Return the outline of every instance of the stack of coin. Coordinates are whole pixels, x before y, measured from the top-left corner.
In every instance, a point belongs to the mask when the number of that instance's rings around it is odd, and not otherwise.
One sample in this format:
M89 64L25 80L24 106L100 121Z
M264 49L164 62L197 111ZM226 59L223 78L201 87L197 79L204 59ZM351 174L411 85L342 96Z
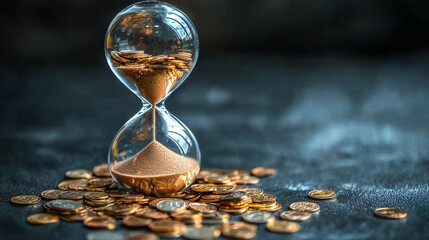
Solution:
M279 210L283 207L277 202L276 201L276 196L271 194L255 194L251 195L252 203L248 204L252 209L253 210L258 210L269 211L274 212Z
M192 64L192 53L185 50L178 51L177 53L166 55L160 55L154 56L147 54L143 51L137 51L127 50L125 51L111 51L111 58L113 63L119 65L133 65L137 66L142 69L146 68L151 70L164 69L178 69L184 71L188 71Z
M61 200L54 200L47 202L44 204L44 208L47 213L58 215L60 216L61 220L68 221L81 221L88 217L90 215L94 215L90 211L88 207L79 202L70 200L63 200L59 199Z
M222 201L219 206L219 211L221 211L236 214L240 214L244 213L248 210L249 206L249 203L252 203L252 199L248 196L246 192L242 191L238 191L240 192L234 192L224 196Z

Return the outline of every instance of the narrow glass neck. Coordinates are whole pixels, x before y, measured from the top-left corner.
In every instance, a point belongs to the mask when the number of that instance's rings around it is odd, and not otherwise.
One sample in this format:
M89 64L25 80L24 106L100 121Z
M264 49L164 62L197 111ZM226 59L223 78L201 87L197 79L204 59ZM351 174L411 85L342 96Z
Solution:
M147 110L152 109L153 105L148 102L144 100L142 100L142 110ZM165 107L165 101L163 101L165 100L161 101L154 105L155 108L160 109L164 109Z

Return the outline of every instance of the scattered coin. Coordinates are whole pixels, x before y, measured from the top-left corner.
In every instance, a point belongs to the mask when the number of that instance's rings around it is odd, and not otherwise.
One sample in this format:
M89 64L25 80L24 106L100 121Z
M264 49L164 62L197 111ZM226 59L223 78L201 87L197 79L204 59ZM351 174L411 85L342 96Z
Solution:
M54 200L49 202L51 207L56 210L61 211L75 211L79 209L83 208L83 207L82 203L70 200Z
M61 199L78 200L83 199L83 197L85 193L81 191L65 191L61 193L60 192L59 198Z
M183 237L187 239L194 240L207 240L221 236L220 235L220 230L218 227L210 226L196 227L188 226L184 232L183 233Z
M95 200L106 199L110 196L106 193L102 192L87 192L85 193L84 194L84 198L90 200Z
M274 220L274 216L272 213L265 211L251 211L253 212L248 212L242 215L243 220L250 223L254 223L257 224L269 222Z
M54 200L59 198L60 193L64 192L62 190L54 189L52 190L46 190L41 193L41 197L48 200Z
M109 169L108 164L103 164L95 166L92 170L93 174L98 177L111 177L111 175Z
M263 194L263 190L258 188L248 188L244 190L247 194L247 195L251 196L252 195L256 195Z
M330 190L314 190L310 192L309 191L308 195L310 198L322 200L326 200L335 198L336 196L335 192Z
M85 169L78 169L74 170L70 170L66 172L66 177L72 179L88 179L92 177L92 172L89 171Z
M387 207L383 207L381 208L377 208L374 212L375 215L379 217L391 219L399 219L404 218L407 216L407 212L404 210L396 208Z
M129 227L143 227L149 225L153 220L148 218L144 218L131 215L127 215L129 216L124 217L123 221L123 225Z
M234 191L235 187L234 185L218 185L220 186L216 186L216 190L212 192L214 193L212 194L226 194L230 193Z
M251 174L257 177L267 177L272 175L276 173L276 169L272 168L262 167L259 167L252 169Z
M252 195L251 198L253 202L261 203L274 202L276 201L276 196L271 194L255 194L257 195Z
M277 221L272 221L267 223L266 226L266 228L270 231L278 233L294 233L300 230L300 226L298 223L290 221L280 220L279 221L275 220Z
M191 190L198 192L211 192L216 190L216 185L212 184L195 184L191 185Z
M180 211L185 210L187 206L185 202L182 200L171 199L167 200L164 200L157 203L156 208L161 211L168 212L176 212Z
M20 196L16 196L11 199L11 202L15 204L22 205L30 205L37 204L41 202L41 198L37 196L29 195L24 195Z
M153 219L156 220L162 220L169 219L170 217L168 213L157 211L159 210L153 209L148 209L148 210L141 214L138 215L140 216Z
M186 228L185 224L179 221L171 220L157 220L148 225L149 229L154 232L161 236L177 236L175 237L181 236L183 232Z
M213 213L217 211L217 207L210 204L194 202L193 202L189 204L189 208L196 211L206 213Z
M320 208L318 204L310 202L296 202L291 204L290 203L289 208L292 210L306 212L315 212L319 210L320 210Z
M252 185L260 183L259 182L259 178L257 177L252 176L249 176L242 178L236 183L241 184Z
M57 215L49 214L45 213L41 213L39 214L34 214L27 217L27 221L32 224L51 224L59 221L59 216Z
M289 211L285 211L280 214L280 218L285 220L298 221L303 221L308 219L311 217L311 213L307 212L297 211L291 210L287 210Z
M243 239L250 239L255 237L257 229L256 225L243 222L239 221L234 221L236 222L229 222L222 225L222 227L221 231L223 236L229 237Z
M101 228L114 229L115 227L115 223L116 223L115 219L109 216L92 216L94 217L89 217L84 220L84 225L91 228Z

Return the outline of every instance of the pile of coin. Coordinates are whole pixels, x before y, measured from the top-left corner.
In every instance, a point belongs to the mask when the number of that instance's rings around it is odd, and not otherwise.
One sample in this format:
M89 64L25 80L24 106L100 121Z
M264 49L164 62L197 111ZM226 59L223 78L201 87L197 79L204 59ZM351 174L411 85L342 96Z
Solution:
M262 167L256 168L250 172L242 170L204 170L199 173L194 184L182 192L171 194L163 197L147 196L120 189L110 176L107 164L103 164L94 167L92 172L81 169L68 171L65 175L68 179L58 184L58 189L46 190L41 193L42 198L48 200L43 206L46 213L34 214L28 217L27 221L32 224L50 224L60 221L82 221L85 226L92 228L101 228L112 229L116 228L116 219L122 219L122 225L129 228L140 228L145 227L156 234L151 234L143 232L127 235L126 239L136 239L139 235L158 240L157 236L174 237L182 236L188 239L211 239L217 237L221 234L227 237L246 239L255 237L257 229L256 224L265 224L268 231L279 233L293 233L299 231L300 227L299 221L310 219L312 213L320 211L320 206L313 202L294 202L289 205L290 210L282 212L277 220L273 214L282 208L275 195L265 193L261 188L249 188L248 185L258 183L260 177L267 177L275 173L274 169ZM375 211L376 216L396 219L406 217L406 211L394 208L380 208ZM37 196L25 195L11 198L12 203L21 205L40 204L42 199ZM319 200L328 200L336 197L335 191L327 190L315 190L308 193L308 197ZM230 214L242 214L242 221L230 221Z
M114 64L121 65L132 65L137 66L142 69L154 70L161 69L178 69L184 71L188 71L192 64L192 53L187 50L181 50L176 53L165 55L159 55L153 56L142 51L127 50L125 51L110 51L112 61Z

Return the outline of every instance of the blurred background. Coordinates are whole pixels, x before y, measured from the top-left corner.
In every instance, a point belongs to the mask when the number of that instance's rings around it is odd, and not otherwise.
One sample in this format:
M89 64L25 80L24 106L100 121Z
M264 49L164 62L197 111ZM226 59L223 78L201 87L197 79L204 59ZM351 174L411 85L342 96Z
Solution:
M285 57L297 55L316 56L322 54L342 54L375 57L391 56L397 54L413 53L427 49L429 42L429 35L425 33L429 26L428 1L387 0L363 1L351 0L347 1L335 0L320 1L312 0L287 0L283 1L269 0L264 1L254 0L243 1L235 0L186 0L184 1L166 1L177 6L190 16L197 28L201 42L201 57L222 57L232 55L275 55ZM105 31L111 20L120 10L137 1L104 1L94 0L90 1L78 0L61 1L43 0L19 0L0 2L2 33L0 41L2 56L1 65L11 67L56 65L61 66L104 66L103 44Z

